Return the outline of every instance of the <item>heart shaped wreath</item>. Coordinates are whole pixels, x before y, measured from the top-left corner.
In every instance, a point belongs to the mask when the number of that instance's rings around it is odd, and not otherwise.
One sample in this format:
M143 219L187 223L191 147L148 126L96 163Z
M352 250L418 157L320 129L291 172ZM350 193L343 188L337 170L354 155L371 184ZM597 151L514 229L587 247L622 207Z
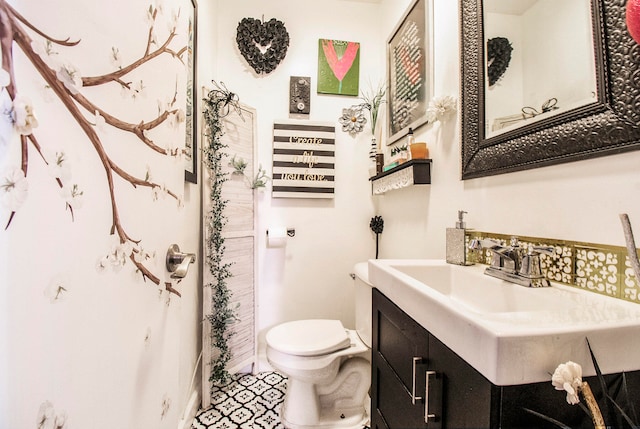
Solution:
M489 86L493 86L505 73L509 65L511 58L511 54L513 49L508 39L503 37L496 37L488 40L487 45L488 53L487 57L488 65L488 70Z
M284 25L284 23L273 18L266 22L252 18L244 18L238 23L236 40L239 50L248 63L258 74L263 73L267 74L273 71L285 57L289 44L289 35Z

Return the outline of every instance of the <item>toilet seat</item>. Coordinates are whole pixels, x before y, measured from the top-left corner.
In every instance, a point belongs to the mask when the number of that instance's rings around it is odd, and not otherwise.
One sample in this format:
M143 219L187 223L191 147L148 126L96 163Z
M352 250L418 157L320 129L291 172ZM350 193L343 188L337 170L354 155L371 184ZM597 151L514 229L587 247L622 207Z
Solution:
M280 352L297 356L319 356L329 354L350 347L351 341L348 332L339 320L313 319L311 320L298 320L281 324L269 330L266 336L267 344L272 348Z

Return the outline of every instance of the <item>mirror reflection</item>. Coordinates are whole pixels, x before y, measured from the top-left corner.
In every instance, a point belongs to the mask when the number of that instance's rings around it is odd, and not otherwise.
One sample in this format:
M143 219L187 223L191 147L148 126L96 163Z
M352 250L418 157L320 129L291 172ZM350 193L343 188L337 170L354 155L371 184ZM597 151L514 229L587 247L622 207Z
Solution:
M489 138L579 107L597 102L596 74L592 20L590 0L485 0L483 4L485 61L485 138Z

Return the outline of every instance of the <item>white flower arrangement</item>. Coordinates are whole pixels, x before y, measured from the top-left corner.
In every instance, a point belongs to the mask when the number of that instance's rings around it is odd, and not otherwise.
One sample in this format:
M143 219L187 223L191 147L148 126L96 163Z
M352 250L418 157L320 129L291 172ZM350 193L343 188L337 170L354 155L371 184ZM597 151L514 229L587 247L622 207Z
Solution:
M456 111L457 107L457 101L455 97L451 96L441 96L432 98L427 108L426 115L428 123L432 123L443 120L452 113Z
M554 372L552 376L552 384L556 390L563 390L567 392L566 401L571 405L575 405L580 403L579 393L583 397L591 415L595 429L605 429L606 427L600 409L588 383L582 380L582 369L580 365L571 361L559 365Z
M569 404L574 405L580 402L578 392L582 384L582 369L580 365L571 361L569 361L558 366L552 376L552 384L556 390L565 390L567 393L566 399Z

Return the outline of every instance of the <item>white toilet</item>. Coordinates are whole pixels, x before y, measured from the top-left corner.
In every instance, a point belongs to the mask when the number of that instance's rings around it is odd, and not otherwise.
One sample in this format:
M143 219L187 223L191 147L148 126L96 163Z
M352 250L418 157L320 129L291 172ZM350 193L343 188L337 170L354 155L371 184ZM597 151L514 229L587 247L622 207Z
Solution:
M368 423L368 392L370 387L371 307L371 286L368 281L368 263L358 263L355 267L356 330L346 330L340 321L319 319L293 321L278 325L269 330L266 336L267 347L266 353L269 364L288 377L287 389L280 414L283 425L288 429L334 428L361 429Z

